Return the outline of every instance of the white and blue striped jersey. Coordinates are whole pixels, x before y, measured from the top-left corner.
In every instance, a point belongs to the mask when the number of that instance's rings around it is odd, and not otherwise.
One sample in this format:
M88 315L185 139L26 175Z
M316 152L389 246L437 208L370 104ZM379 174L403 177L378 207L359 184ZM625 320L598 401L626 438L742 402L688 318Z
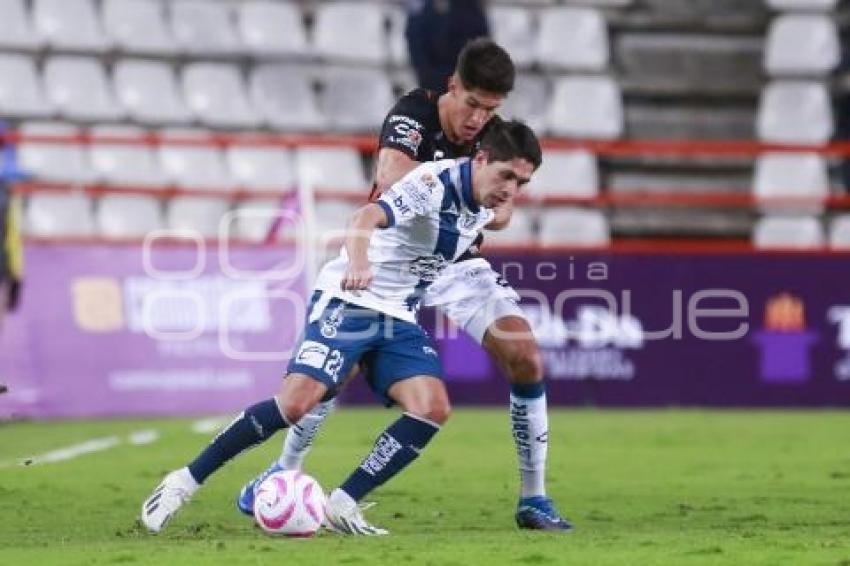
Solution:
M421 296L447 265L455 260L469 247L486 224L493 220L493 210L476 205L471 194L472 162L467 158L422 163L381 195L376 202L385 210L390 225L374 232L369 243L368 256L373 268L374 278L369 288L358 292L342 291L340 285L348 264L348 258L344 245L339 256L326 264L319 273L315 288L352 303L404 320L415 322Z

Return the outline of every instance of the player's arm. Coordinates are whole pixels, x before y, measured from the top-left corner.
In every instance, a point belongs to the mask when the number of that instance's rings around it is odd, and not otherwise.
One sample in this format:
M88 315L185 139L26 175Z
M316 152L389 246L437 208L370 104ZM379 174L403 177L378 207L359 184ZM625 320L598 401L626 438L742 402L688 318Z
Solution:
M375 181L378 194L382 193L391 186L420 164L406 153L400 150L388 147L383 147L379 150L377 161L375 177Z
M509 225L512 215L514 207L513 199L510 199L493 209L494 217L485 227L486 229L493 230L501 230L505 228Z
M346 232L345 246L349 259L348 267L341 281L341 289L346 290L359 290L368 288L373 278L371 266L368 257L369 244L372 234L376 228L387 227L390 222L385 206L374 203L370 203L358 209L352 216Z

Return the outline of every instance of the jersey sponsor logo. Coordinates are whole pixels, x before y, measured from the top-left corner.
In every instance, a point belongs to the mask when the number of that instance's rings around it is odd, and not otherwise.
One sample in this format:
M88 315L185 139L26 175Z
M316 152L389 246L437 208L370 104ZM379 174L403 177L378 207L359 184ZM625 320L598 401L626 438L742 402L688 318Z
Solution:
M423 346L422 349L423 353L427 355L431 355L436 357L438 356L437 352L433 347L429 346Z
M394 135L389 137L389 141L403 146L411 151L416 154L423 139L421 131L422 126L416 121L404 116L394 116L390 118L390 122L393 126Z
M318 369L322 369L330 351L329 346L310 340L305 340L301 345L296 356L295 363L304 365Z
M361 465L361 469L373 477L380 473L391 460L394 455L402 449L401 443L392 436L385 432L381 435L371 453Z
M326 338L332 338L336 337L339 327L342 323L345 317L345 303L341 303L331 310L327 317L322 320L320 326L320 333Z
M435 281L449 263L442 255L434 255L432 256L421 256L409 262L408 267L411 274L425 281Z

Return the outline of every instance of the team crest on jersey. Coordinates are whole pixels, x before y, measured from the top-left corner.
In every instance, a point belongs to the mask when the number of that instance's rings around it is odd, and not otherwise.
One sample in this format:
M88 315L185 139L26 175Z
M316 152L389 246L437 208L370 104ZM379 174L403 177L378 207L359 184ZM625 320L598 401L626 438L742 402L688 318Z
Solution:
M464 215L461 222L463 230L470 230L477 224L478 218L474 215Z
M433 174L429 173L424 173L420 178L421 182L432 191L437 187L437 181Z

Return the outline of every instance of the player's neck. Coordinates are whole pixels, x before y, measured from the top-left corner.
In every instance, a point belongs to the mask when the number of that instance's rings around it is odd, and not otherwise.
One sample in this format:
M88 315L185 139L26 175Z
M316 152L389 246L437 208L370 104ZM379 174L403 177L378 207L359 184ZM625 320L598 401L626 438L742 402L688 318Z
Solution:
M441 95L438 99L438 111L440 126L447 139L452 143L456 145L463 145L462 138L456 133L451 130L451 123L449 119L449 106L451 103L448 98L448 93Z

